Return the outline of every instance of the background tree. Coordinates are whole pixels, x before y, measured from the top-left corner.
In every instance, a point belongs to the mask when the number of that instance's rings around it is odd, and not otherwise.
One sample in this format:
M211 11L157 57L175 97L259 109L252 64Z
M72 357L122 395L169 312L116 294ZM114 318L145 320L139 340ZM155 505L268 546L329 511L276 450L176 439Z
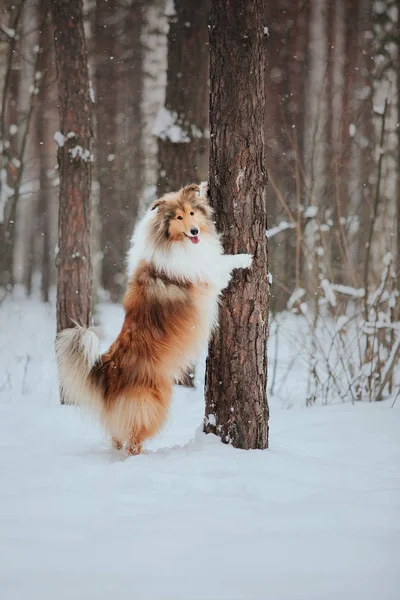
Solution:
M100 190L99 209L101 226L102 274L102 284L114 302L120 300L125 288L125 259L131 235L138 211L142 190L142 81L143 77L141 36L144 6L142 0L99 0L96 4L95 44L96 50L96 111L98 134L97 155L98 177Z
M296 212L296 205L304 200L304 186L299 176L299 157L303 160L305 143L305 110L309 63L308 47L309 39L310 0L278 0L265 6L265 21L268 25L267 30L268 43L266 50L267 59L266 72L266 93L268 109L266 113L266 147L268 155L268 165L272 185L268 191L269 222L273 223L280 215L280 204L273 185L279 182L279 191L290 209ZM299 268L298 261L292 259L297 253L297 243L294 235L284 235L279 251L270 255L270 270L275 274L273 294L271 298L272 310L281 310L286 306L288 290L295 286Z
M266 169L264 132L265 106L265 44L266 38L263 0L250 0L244 4L241 0L214 0L211 10L210 48L210 73L211 83L210 112L211 145L210 150L210 180L211 202L215 210L217 227L222 232L225 251L231 253L248 252L254 255L252 270L237 273L225 294L220 313L220 325L210 344L206 372L206 395L205 432L218 434L223 442L242 448L266 448L268 444L267 364L266 348L268 332L268 271L266 195L267 174Z
M36 265L41 274L41 296L44 301L49 301L50 285L54 280L54 234L52 227L54 209L52 205L55 198L55 187L51 186L54 166L53 150L54 144L52 125L56 103L56 95L54 57L54 50L52 42L52 35L50 9L50 4L48 0L41 0L39 7L39 14L43 24L39 40L41 82L36 123L36 132L39 149L39 185L36 220L36 235L38 243Z
M209 136L208 125L208 99L209 95L208 84L208 32L209 0L175 0L174 9L169 16L167 79L165 106L160 108L153 132L158 136L158 181L157 192L159 196L193 182L198 182L207 178ZM181 378L180 383L187 386L194 386L194 370L190 370Z
M311 348L298 359L307 362L309 385L306 403L321 397L324 404L334 397L381 397L381 374L392 372L386 365L397 346L399 247L399 71L398 0L341 0L279 0L264 4L264 26L266 39L266 147L268 166L269 265L273 278L271 309L273 337L278 348L278 330L287 310L300 315L308 331ZM107 274L102 283L112 300L119 300L124 288L124 257L136 216L155 198L157 186L165 192L192 179L201 179L207 154L200 147L207 144L208 124L189 120L187 114L208 114L203 70L190 66L207 47L196 34L200 12L204 23L205 2L152 0L84 0L83 8L89 67L95 88L98 132L96 154L99 167L93 176L92 245L96 293L101 286L100 270ZM4 0L0 5L0 301L16 287L38 297L38 282L43 282L42 297L52 303L57 235L59 173L53 132L59 130L51 30L42 28L45 0ZM339 359L333 368L321 351L320 338L332 320L339 321L332 342ZM349 353L352 346L351 328L338 327L350 315L358 321L358 348L375 349L371 361L368 353ZM383 313L388 324L385 328L364 324L368 304L368 318L381 324ZM272 367L271 386L273 391L277 361ZM189 160L192 146L197 148L195 158ZM194 165L199 168L191 175L188 170ZM369 291L364 294L366 272ZM201 139L191 134L203 130ZM68 14L63 26L70 26Z
M1 152L0 177L0 284L7 289L11 289L14 282L13 278L14 248L16 221L16 209L19 196L19 188L22 178L20 157L25 151L25 143L20 151L21 144L17 144L18 139L10 141L11 135L10 127L16 126L18 111L18 95L20 68L20 55L17 43L21 28L23 11L25 0L21 0L17 4L7 3L4 8L9 14L9 25L1 30L1 34L6 39L7 48L3 55L4 64L2 82L0 118L0 148ZM22 139L26 141L29 128L29 119ZM20 164L19 168L15 168L15 160Z
M101 230L100 243L102 254L101 282L104 288L110 292L111 297L118 296L118 285L115 280L117 258L115 255L120 234L118 224L120 217L117 207L117 174L116 170L117 138L117 84L118 80L117 69L117 0L111 0L107 2L100 0L96 2L95 31L95 62L96 92L95 103L97 126L97 176L99 184L99 216L101 224Z
M158 195L177 189L188 183L201 181L207 174L208 142L208 30L209 0L174 0L175 11L169 15L167 82L166 88L165 105L159 111L153 132L158 136L158 158L159 162L158 181Z
M57 269L57 331L73 326L74 321L87 326L91 323L91 280L92 274L90 236L91 217L92 137L92 114L85 38L84 34L82 0L56 0L51 3L59 100L60 131L57 135L60 183Z

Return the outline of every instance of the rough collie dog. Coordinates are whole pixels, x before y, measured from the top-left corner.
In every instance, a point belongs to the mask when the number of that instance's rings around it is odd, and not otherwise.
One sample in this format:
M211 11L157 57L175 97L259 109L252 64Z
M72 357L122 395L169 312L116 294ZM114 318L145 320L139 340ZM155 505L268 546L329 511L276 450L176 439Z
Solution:
M125 319L120 334L106 353L99 355L99 336L95 328L78 327L61 331L56 340L56 347L60 384L67 402L77 404L87 409L97 417L111 437L114 448L120 449L124 446L129 455L140 454L144 441L158 432L166 420L174 382L199 356L217 322L218 298L221 292L229 283L233 269L251 267L252 256L246 254L224 255L220 241L212 220L212 212L206 197L206 185L188 185L177 192L168 194L154 202L134 231L128 258L129 283L124 299Z

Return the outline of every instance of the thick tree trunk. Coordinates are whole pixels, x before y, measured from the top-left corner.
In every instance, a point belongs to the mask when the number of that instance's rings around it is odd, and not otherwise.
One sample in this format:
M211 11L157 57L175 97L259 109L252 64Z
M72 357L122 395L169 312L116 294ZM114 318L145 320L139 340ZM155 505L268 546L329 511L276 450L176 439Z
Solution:
M57 331L73 326L74 321L87 326L91 321L91 279L92 275L90 243L91 205L90 193L91 187L92 163L91 145L92 135L91 104L85 39L83 25L82 0L53 0L51 6L53 24L59 100L60 129L58 155L60 183L57 269Z
M210 187L212 204L216 213L217 228L223 235L225 251L230 253L249 252L254 255L253 269L236 274L224 297L220 312L220 326L210 343L206 374L206 394L205 432L218 434L223 442L241 448L266 448L268 444L267 364L268 308L269 303L266 200L267 175L265 161L264 119L265 115L265 24L263 0L215 0L212 5L210 39L211 109Z
M208 143L208 33L207 25L209 10L209 0L175 0L175 14L170 17L170 26L168 36L168 62L165 107L160 110L156 121L155 132L158 137L159 170L158 195L178 189L188 183L200 181L207 171Z
M397 188L396 192L397 198L396 223L396 232L397 236L396 245L396 258L395 262L396 268L397 282L399 293L400 291L400 128L397 124L397 141L398 139L397 148ZM397 69L396 79L397 89L397 122L400 123L400 73ZM400 60L400 39L398 35L397 40L397 63L399 66ZM400 32L400 7L398 7L397 14L397 31ZM400 316L400 306L398 303L397 310L397 315Z

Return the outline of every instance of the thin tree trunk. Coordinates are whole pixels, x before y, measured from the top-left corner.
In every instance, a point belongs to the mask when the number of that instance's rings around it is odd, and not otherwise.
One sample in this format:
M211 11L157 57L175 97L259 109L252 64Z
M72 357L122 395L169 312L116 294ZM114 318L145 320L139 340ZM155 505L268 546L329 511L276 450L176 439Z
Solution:
M265 21L263 0L216 0L212 3L210 36L211 112L210 185L211 201L216 213L217 228L223 233L225 251L230 253L249 252L255 255L251 271L236 274L225 296L220 312L220 326L210 343L206 374L206 407L204 428L207 433L216 433L223 442L241 448L266 448L268 444L267 362L268 308L269 302L266 197L267 175L265 161L264 119L266 106L265 97Z
M175 0L175 13L170 19L170 26L168 36L168 62L165 107L161 109L156 121L155 131L158 136L158 148L159 166L158 195L178 189L188 183L200 181L206 170L208 154L208 33L207 25L209 10L209 0Z
M99 208L101 227L102 273L102 286L107 290L114 301L118 300L120 288L115 278L117 265L121 260L118 249L122 235L120 228L120 219L117 189L116 157L117 151L117 66L116 51L117 29L117 0L98 0L96 6L95 40L96 48L96 111L98 136L97 151L97 159L98 177L100 189Z
M49 144L49 132L50 126L49 117L46 113L51 103L51 80L52 68L51 23L49 18L44 22L40 36L41 59L39 67L42 75L37 118L37 136L39 143L39 180L40 184L37 217L37 230L41 238L40 268L41 272L41 297L44 302L48 302L50 286L50 255L51 251L50 232L50 209L51 193L50 184L47 174L51 167L52 159ZM50 10L48 0L41 0L41 20L45 18L45 14Z
M57 331L73 326L74 321L86 326L90 324L92 303L91 292L91 280L92 276L90 242L91 208L90 192L91 188L92 162L91 148L92 134L91 99L90 100L86 47L83 25L82 0L52 0L51 7L53 24L59 100L60 129L58 155L60 179L59 212L57 270Z
M118 40L118 50L120 61L118 72L119 96L119 105L118 109L119 121L118 149L117 156L119 212L118 216L120 223L120 236L116 250L119 255L118 262L117 277L119 284L119 298L123 295L125 287L125 259L129 246L129 242L137 216L142 190L142 118L143 52L141 40L144 6L143 0L125 0L121 2L120 13L120 22Z
M162 120L160 115L171 115L174 124L171 129L166 120L166 127L162 128L162 121L156 129L158 136L158 157L159 161L158 192L160 196L170 191L176 190L186 184L207 178L208 141L208 32L209 0L175 0L175 13L170 19L170 26L168 36L168 62L165 106L160 112L157 118ZM190 369L180 378L179 383L188 387L194 387L194 370ZM179 130L180 134L175 137L174 134Z
M13 148L6 148L9 141L9 124L16 123L19 73L15 68L16 57L18 57L18 43L25 0L21 0L14 5L10 3L9 7L11 14L9 26L16 33L9 39L6 60L4 77L0 84L2 88L0 114L0 138L2 145L0 163L0 170L2 174L0 181L0 193L2 200L0 207L0 285L9 290L13 284L13 249L16 209L16 192L13 184L16 177L12 178L10 172L10 166Z

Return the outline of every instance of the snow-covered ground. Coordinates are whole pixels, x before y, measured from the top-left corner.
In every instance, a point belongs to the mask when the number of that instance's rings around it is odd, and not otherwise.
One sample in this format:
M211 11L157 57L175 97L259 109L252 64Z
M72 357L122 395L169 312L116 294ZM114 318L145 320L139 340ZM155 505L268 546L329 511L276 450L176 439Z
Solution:
M58 405L53 348L54 330L54 307L16 297L0 307L0 592L1 600L100 600L123 596L138 600L240 599L245 600L355 600L399 600L400 590L400 399L393 405L393 398L380 403L337 404L304 408L305 379L300 361L293 366L293 344L280 342L275 377L276 395L271 398L270 447L268 451L238 451L201 432L203 402L201 386L194 392L177 388L169 422L162 434L148 445L144 455L128 458L108 447L101 431L82 417L76 408ZM119 307L103 305L98 313L108 340L117 331L123 317Z

